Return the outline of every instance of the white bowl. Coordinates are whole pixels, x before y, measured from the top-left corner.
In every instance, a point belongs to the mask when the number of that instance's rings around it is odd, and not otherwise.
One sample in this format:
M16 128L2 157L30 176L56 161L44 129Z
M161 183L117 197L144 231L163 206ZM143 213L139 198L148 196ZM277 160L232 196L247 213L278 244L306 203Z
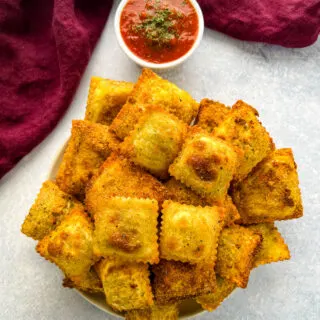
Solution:
M154 69L167 69L175 67L179 65L188 59L193 53L199 45L202 39L204 28L204 21L202 12L196 0L189 0L195 9L198 17L199 28L197 37L193 45L189 51L178 59L169 62L163 63L154 63L146 61L142 59L133 53L128 47L122 37L120 29L120 19L122 11L128 0L122 0L118 7L115 15L114 26L117 39L120 46L127 56L137 64L143 67Z
M101 310L105 312L110 315L117 317L124 318L124 313L117 312L112 309L106 302L105 298L103 294L91 293L83 292L79 290L75 289L83 298ZM191 299L189 299L182 302L179 308L179 319L186 319L199 314L205 312L201 307L201 306ZM55 179L58 169L62 161L63 155L65 150L67 146L68 140L62 145L62 147L57 153L53 161L50 173L49 174L48 179L53 180Z

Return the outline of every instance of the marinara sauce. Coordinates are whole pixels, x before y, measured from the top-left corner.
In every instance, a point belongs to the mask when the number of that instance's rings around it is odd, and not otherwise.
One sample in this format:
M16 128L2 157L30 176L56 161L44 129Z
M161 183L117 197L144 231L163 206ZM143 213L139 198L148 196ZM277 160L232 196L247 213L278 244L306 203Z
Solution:
M195 9L189 0L128 0L121 14L120 21L120 26L121 34L128 48L138 57L146 61L156 63L163 63L175 60L186 54L192 47L197 37L199 25L197 13Z

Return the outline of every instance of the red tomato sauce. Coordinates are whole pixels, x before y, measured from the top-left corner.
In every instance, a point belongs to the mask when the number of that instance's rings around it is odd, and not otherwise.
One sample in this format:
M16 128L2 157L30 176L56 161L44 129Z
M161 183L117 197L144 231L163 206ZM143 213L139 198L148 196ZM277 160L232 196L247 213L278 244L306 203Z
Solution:
M163 63L175 60L186 54L192 47L197 37L199 26L198 17L195 9L189 0L128 0L121 14L120 21L120 28L122 37L128 48L138 57L146 61L154 63Z

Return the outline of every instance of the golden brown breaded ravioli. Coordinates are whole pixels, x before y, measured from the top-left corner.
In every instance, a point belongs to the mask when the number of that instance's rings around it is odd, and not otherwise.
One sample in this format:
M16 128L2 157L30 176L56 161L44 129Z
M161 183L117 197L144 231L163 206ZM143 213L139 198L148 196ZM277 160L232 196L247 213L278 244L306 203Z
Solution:
M157 229L158 207L157 201L153 199L144 199L117 197L111 197L108 202L95 213L94 218L95 222L94 239L94 252L97 256L121 258L130 261L156 263L159 261L159 256L157 238Z
M205 263L195 264L183 263L179 261L170 261L162 259L159 264L152 266L152 271L154 275L152 286L156 302L160 304L165 304L174 302L213 292L215 288L216 281L215 280L215 274L213 266Z
M195 124L205 130L209 133L213 132L216 127L222 123L230 112L231 108L226 106L222 103L205 98L201 100L198 114L196 119Z
M250 173L248 177L236 186L232 194L233 200L237 207L241 217L241 223L248 224L263 222L271 222L277 220L283 220L297 218L303 216L303 210L298 178L297 169L291 149L286 148L276 150L266 158Z
M155 178L140 168L136 166L124 157L113 153L104 163L97 174L88 185L86 196L86 204L89 211L93 214L106 204L111 196L119 196L137 198L143 198L156 199L160 206L167 196L165 187Z
M23 223L21 230L24 234L36 240L40 240L59 225L62 219L74 208L82 208L82 204L71 196L60 190L56 184L52 181L49 180L44 182L38 195Z
M234 282L238 287L246 288L249 279L249 275L253 265L254 258L258 251L261 243L262 237L247 228L236 225L233 225L222 230L218 245L216 267L215 266L216 273L227 280Z
M208 311L212 311L219 307L222 302L231 294L236 287L235 283L232 282L224 279L217 275L216 280L216 287L213 293L208 294L206 295L202 295L196 298L196 300L200 305L201 303L202 308Z
M145 111L145 106L149 104L155 105L174 115L179 119L187 124L189 124L196 115L199 107L199 105L186 91L182 90L172 83L163 79L152 71L148 69L143 69L142 73L134 87L133 91L115 119L109 128L121 139L124 139L130 132L138 121L140 117Z
M232 224L236 221L240 219L240 216L236 207L233 203L231 198L228 194L225 199L221 204L221 202L217 203L204 197L199 195L190 188L186 186L174 178L172 176L164 185L167 189L168 195L168 199L181 204L184 204L196 206L201 206L201 207L218 205L223 207L226 209L225 212L224 227Z
M108 156L118 143L115 137L109 132L108 127L103 125L80 120L73 120L72 125L71 137L69 141L63 157L63 159L58 171L56 179L57 185L64 191L70 194L77 196L82 199L84 196L86 185L91 178L98 170Z
M211 199L214 201L219 201L223 202L227 194L228 189L237 167L237 154L229 144L222 140L214 137L199 128L193 127L189 132L188 137L179 155L169 169L169 173L177 179L192 189L199 194Z
M224 217L225 209L221 207L197 207L189 205L184 205L170 201L165 201L163 205L160 239L160 257L164 259L171 260L194 263L211 263L214 265L216 258L216 249L221 229L224 222Z
M109 259L104 259L97 265L97 271L102 282L106 297L106 301L114 310L121 311L125 311L135 309L143 309L153 305L153 297L150 283L148 267L147 264L124 261Z
M266 130L258 119L258 112L252 107L239 99L232 108L230 113L226 116L225 120L216 127L214 131L214 135L228 142L236 148L238 148L241 154L239 158L240 163L236 173L236 180L241 180L248 175L250 171L274 149L273 141Z
M56 229L39 241L36 247L37 252L46 259L54 263L65 273L66 277L76 284L80 284L84 278L86 278L91 266L95 263L96 259L93 254L92 238L93 234L93 224L87 215L83 210L73 209L61 222L59 226Z
M254 232L261 235L263 240L262 239L261 247L259 251L255 256L253 266L256 267L264 264L286 260L290 259L290 252L282 237L280 233L273 223L258 223L260 224L249 225L248 228Z
M85 119L91 122L100 123L106 125L110 125L113 120L119 112L122 107L125 103L129 95L131 94L134 84L129 82L121 81L117 81L108 79L104 79L99 77L92 77L91 79L87 103Z
M178 303L173 303L175 304L171 304L161 305L155 304L151 307L147 309L141 309L128 311L125 316L125 320L178 320L179 311L178 307Z
M95 270L93 265L89 271L83 274L79 277L74 277L74 281L66 277L63 281L63 285L64 287L73 288L79 289L79 290L92 293L103 293L104 291L102 285L102 283Z
M126 138L120 147L122 153L126 155L136 164L140 166L156 176L163 179L168 177L168 170L169 166L177 156L182 146L187 130L187 126L174 116L157 107L149 106L146 110L145 114L141 117L134 129Z

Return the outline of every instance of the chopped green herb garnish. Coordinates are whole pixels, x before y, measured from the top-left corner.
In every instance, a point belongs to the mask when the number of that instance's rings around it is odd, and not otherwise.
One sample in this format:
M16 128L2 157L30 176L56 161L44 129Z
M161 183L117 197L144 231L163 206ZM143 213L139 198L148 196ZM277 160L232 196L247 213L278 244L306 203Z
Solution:
M138 33L143 32L145 38L149 41L151 45L160 47L164 45L169 45L173 43L171 42L179 37L179 35L175 29L174 18L183 18L183 13L170 10L167 8L158 9L151 13L145 13L143 18L141 15L140 17L142 21L138 24L134 26L134 31Z

